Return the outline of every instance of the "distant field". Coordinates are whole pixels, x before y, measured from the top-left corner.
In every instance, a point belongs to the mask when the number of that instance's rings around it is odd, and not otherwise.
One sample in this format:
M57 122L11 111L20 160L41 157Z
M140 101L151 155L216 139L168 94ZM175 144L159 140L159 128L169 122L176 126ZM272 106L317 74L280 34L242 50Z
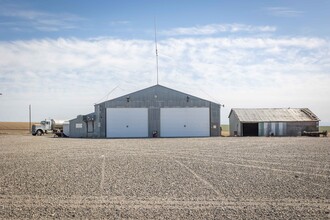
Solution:
M323 131L327 130L329 134L330 130L330 126L320 126L319 130L322 131Z
M28 134L30 130L29 122L0 122L0 134ZM35 124L37 122L32 122L32 124Z
M0 122L0 130L29 130L29 122ZM36 122L32 122L32 124L34 123Z
M229 125L221 125L222 130L221 135L224 136L229 136L230 135L229 130Z

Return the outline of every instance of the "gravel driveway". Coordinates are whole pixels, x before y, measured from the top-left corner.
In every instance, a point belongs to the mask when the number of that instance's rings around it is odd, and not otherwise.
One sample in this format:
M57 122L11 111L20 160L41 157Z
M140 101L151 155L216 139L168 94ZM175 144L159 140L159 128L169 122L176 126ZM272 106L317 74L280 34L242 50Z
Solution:
M330 138L311 138L307 137L287 138L266 138L262 137L250 138L220 138L126 139L64 139L47 136L38 137L17 135L0 135L0 219L16 218L99 218L115 219L120 218L146 219L252 219L330 219Z

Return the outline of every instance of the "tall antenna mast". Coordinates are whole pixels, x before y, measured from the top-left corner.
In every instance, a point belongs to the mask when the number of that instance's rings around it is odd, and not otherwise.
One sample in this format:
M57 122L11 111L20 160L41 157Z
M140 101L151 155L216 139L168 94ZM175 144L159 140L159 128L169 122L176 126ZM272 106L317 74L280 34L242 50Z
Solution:
M155 45L156 59L156 65L157 79L157 85L159 84L158 81L158 54L157 43L157 39L156 24L156 17L154 20L155 37Z

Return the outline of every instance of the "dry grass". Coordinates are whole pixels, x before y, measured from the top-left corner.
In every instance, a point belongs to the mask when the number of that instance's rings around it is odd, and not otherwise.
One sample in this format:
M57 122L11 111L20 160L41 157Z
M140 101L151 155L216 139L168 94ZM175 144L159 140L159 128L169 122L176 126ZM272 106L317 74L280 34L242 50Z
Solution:
M14 135L2 135L0 143L0 218L7 219L37 218L44 219L50 218L129 219L287 219L329 219L330 189L330 170L329 166L330 156L330 139L305 137L293 138L266 138L262 137L252 138L220 138L136 139L68 139Z
M0 134L20 134L24 135L29 134L30 130L29 122L0 122ZM37 122L33 122L30 124L34 124Z
M222 136L226 137L230 136L229 125L221 125L221 130L222 128L221 135Z
M322 131L328 131L330 137L330 126L320 126L319 130Z

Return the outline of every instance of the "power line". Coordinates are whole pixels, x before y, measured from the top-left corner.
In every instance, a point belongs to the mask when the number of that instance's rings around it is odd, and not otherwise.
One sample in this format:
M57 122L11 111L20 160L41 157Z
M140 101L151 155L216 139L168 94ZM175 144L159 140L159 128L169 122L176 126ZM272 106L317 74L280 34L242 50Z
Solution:
M120 86L118 85L114 88L108 93L97 102L95 103L98 103L106 98L106 100L107 100L110 94Z

